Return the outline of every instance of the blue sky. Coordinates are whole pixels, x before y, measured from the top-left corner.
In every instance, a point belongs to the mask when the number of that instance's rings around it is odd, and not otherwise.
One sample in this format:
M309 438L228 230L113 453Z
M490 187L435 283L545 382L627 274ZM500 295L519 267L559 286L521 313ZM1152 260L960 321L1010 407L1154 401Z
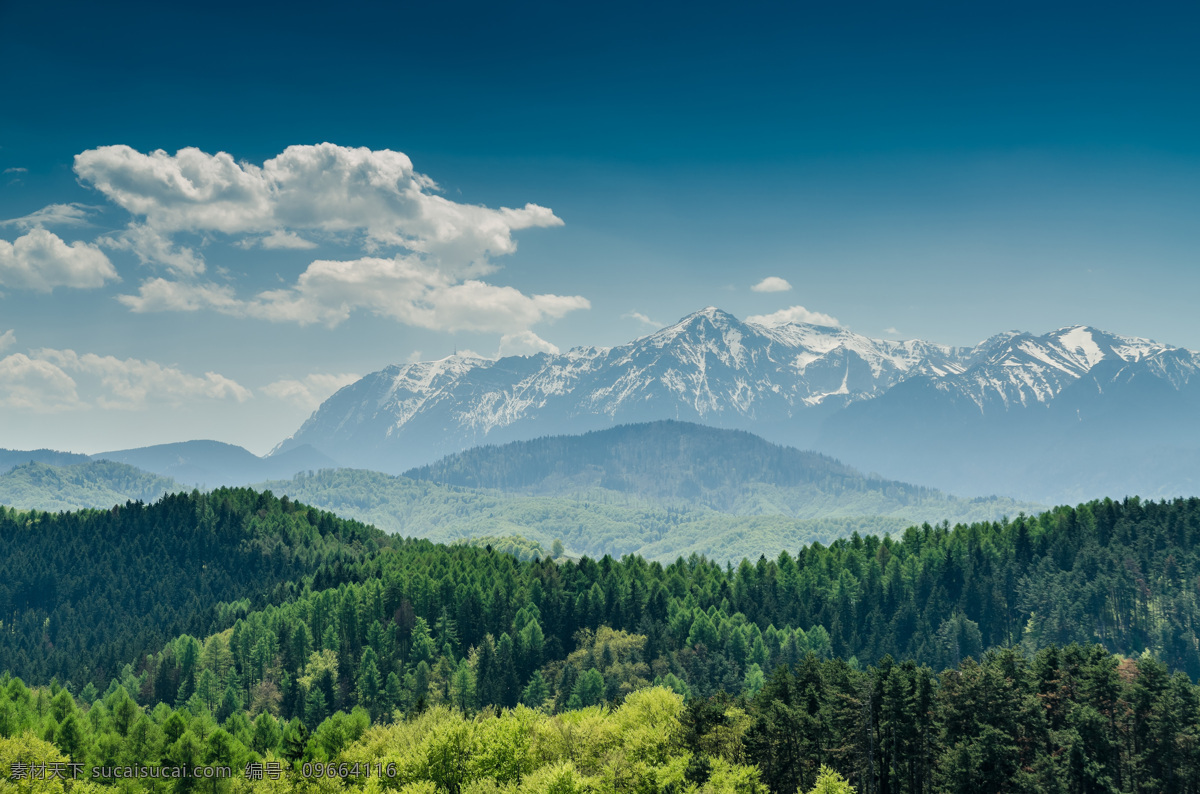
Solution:
M484 354L621 343L710 303L744 317L801 305L867 335L968 345L1011 327L1039 332L1078 322L1200 350L1200 98L1199 11L1185 4L812 4L481 4L464 2L315 5L94 3L22 4L1 1L0 221L0 365L0 447L93 451L192 438L218 438L264 452L294 430L319 400L350 378L396 363L468 349ZM787 281L790 290L758 293L750 288L769 276Z

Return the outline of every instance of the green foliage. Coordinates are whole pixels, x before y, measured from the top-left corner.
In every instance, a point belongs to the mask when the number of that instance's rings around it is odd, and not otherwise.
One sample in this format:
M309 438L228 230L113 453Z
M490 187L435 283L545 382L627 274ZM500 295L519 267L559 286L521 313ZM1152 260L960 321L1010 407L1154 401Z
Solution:
M485 536L455 539L454 544L464 544L492 550L498 553L510 554L521 560L529 560L546 556L545 550L539 542L529 540L519 535L510 535L502 537Z
M814 786L806 794L856 794L855 789L836 771L826 766L822 766L819 772Z
M958 500L927 490L867 480L846 470L833 480L809 484L783 497L758 493L776 486L748 483L741 487L748 494L735 504L725 506L730 512L690 501L657 501L640 493L598 489L517 495L466 488L360 470L339 469L299 475L294 480L265 482L261 487L374 525L393 533L448 543L489 544L527 559L560 541L564 556L637 554L664 562L695 553L723 561L787 549L816 541L827 543L854 533L879 535L900 532L914 520L980 520L1035 507L1004 500Z
M639 557L526 561L482 547L382 538L366 527L247 491L232 491L224 518L217 494L170 497L157 506L54 516L5 512L0 521L13 550L36 528L84 536L111 521L134 533L140 520L177 518L182 526L226 527L232 542L212 544L213 573L237 581L224 554L301 560L297 582L210 611L211 628L137 653L73 698L77 686L28 686L0 676L0 736L36 736L66 755L104 766L128 759L264 758L335 761L380 730L406 726L414 747L386 750L422 771L408 783L486 788L518 775L525 784L625 791L620 774L660 789L809 791L827 765L860 791L925 794L955 791L1193 791L1200 782L1200 697L1193 683L1199 620L1188 585L1200 576L1200 500L1099 502L998 523L912 528L895 538L853 536L732 567L693 557L664 566ZM620 745L624 760L617 766L611 730L644 731L631 713L675 738L666 744ZM59 634L54 643L74 643L79 669L95 669L87 638ZM533 748L586 746L532 759L521 747ZM101 587L100 596L120 601L121 586ZM20 640L4 617L4 642ZM20 576L0 580L10 596ZM672 709L686 698L687 718ZM653 680L661 694L643 696Z
M340 571L367 558L390 540L376 530L323 513L245 489L221 489L208 494L174 494L152 505L131 502L108 510L53 514L0 509L0 655L8 672L31 680L105 684L129 661L135 664L184 631L201 637L232 624L239 614L289 597L308 580L321 588L335 583ZM187 670L173 685L185 685L184 701L192 694L195 680ZM131 681L143 686L152 672L130 670Z
M18 508L53 512L97 508L107 509L131 501L153 502L169 492L184 490L174 479L149 473L130 465L104 460L61 466L37 462L30 462L18 465L0 475L0 503Z

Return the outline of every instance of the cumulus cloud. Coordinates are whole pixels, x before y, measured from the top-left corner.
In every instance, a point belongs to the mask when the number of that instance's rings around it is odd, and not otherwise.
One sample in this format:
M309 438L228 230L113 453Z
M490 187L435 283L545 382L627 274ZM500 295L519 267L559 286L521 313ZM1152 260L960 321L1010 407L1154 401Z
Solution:
M400 256L390 259L367 257L349 261L321 260L313 262L290 288L264 291L250 300L238 299L231 288L210 283L179 282L158 278L144 282L136 295L124 295L117 298L136 312L214 310L228 315L302 324L322 323L332 327L344 322L356 309L391 317L409 325L445 331L468 330L514 334L544 320L559 318L573 310L590 308L590 302L579 296L527 295L514 288L496 286L472 279L456 284L442 272L417 258Z
M246 316L245 302L238 299L231 287L209 283L183 282L156 278L143 281L136 295L119 295L116 299L136 313L145 313L171 311L195 311L208 309L235 316Z
M0 335L0 352L7 350L15 344L15 334L14 330L10 329L9 330Z
M287 401L307 410L314 410L326 399L340 389L360 379L360 375L348 373L339 374L321 373L312 373L301 379L285 379L274 382L262 388L262 392L274 398Z
M57 225L62 226L85 226L90 224L89 216L97 212L98 208L80 203L71 203L67 204L52 204L22 217L0 221L0 225L9 225L28 230L36 227Z
M108 409L140 409L150 402L177 404L190 399L233 399L241 403L252 397L251 391L231 379L211 371L199 376L188 374L173 366L165 366L156 362L131 358L125 359L88 353L81 354L69 349L61 350L45 348L32 351L33 360L52 366L69 377L85 377L97 380L99 387L95 403L98 407Z
M531 355L539 353L548 353L554 356L560 352L558 347L529 330L525 330L521 332L503 335L499 346L498 357L517 355Z
M415 171L410 159L400 152L324 144L292 146L260 166L238 161L224 151L211 155L193 147L172 154L160 150L145 154L123 145L107 146L82 152L74 158L76 175L161 235L189 232L218 232L232 235L307 230L323 233L361 235L368 251L389 245L437 257L440 262L476 275L489 270L488 257L512 253L516 247L512 231L563 224L551 210L531 203L518 209L459 204L438 195L435 181Z
M49 413L85 407L78 397L76 382L63 370L50 361L30 357L24 354L14 354L0 359L0 406L34 411L40 413Z
M72 350L43 348L24 354L12 354L0 359L0 406L44 413L96 408L105 409L140 409L153 402L176 405L193 399L233 399L241 403L252 396L250 391L233 380L214 372L208 372L201 376L188 374L175 367L138 359L121 359L89 353L80 354ZM0 338L6 346L14 341L10 330ZM86 399L80 397L81 391L93 397Z
M901 332L897 329L893 327L885 328L884 332L890 335L900 335Z
M35 228L12 242L0 240L0 286L16 289L28 289L41 292L50 292L56 287L68 287L86 289L97 288L110 280L119 280L116 271L106 255L96 246L79 241L69 244L53 233L41 228Z
M764 293L770 293L790 291L792 289L792 285L784 279L779 277L772 276L765 278L751 287L752 291Z
M840 327L841 323L835 318L827 314L810 311L799 304L770 314L760 315L753 315L746 318L746 322L766 326L775 326L793 323L802 323L823 326Z
M136 293L118 298L134 312L212 310L235 316L304 324L338 325L356 311L372 312L415 326L447 331L471 330L518 334L533 324L590 306L581 296L531 295L480 280L497 269L492 258L515 252L514 231L563 224L550 209L530 203L521 208L492 208L455 202L443 197L433 179L415 171L409 158L401 152L325 145L293 146L260 165L237 161L227 153L208 154L196 148L142 153L127 146L108 146L84 151L74 158L77 176L135 217L127 228L104 239L106 245L133 252L144 263L166 267L174 278L154 277L143 282ZM216 235L229 235L238 247L299 250L315 248L318 240L359 247L364 255L357 258L312 261L291 286L240 297L231 288L202 280L207 266L198 248Z
M662 328L665 324L659 322L640 312L632 311L621 316L624 318L635 320L644 325L655 328Z

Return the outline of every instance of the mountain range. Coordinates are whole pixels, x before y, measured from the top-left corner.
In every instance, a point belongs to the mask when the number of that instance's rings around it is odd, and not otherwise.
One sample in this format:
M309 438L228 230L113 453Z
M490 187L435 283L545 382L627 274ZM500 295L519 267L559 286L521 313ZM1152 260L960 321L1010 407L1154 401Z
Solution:
M778 442L830 454L859 469L964 495L1002 494L1040 502L1074 501L1104 495L1168 496L1196 492L1200 478L1200 353L1143 339L1116 335L1080 325L1040 335L1006 331L969 348L874 339L843 328L800 323L767 326L743 321L710 306L648 336L614 347L581 347L562 353L487 359L458 354L438 361L389 366L337 391L272 456L308 447L344 465L397 473L473 447L669 419L750 431Z
M963 500L928 488L868 477L826 456L777 445L749 433L673 421L666 421L473 449L399 476L364 470L329 468L256 484L258 488L372 524L391 533L449 543L489 538L498 543L517 535L546 550L561 539L569 555L637 554L667 562L696 552L721 561L756 557L853 534L890 534L923 522L973 522L1038 511L1040 506L998 498ZM51 511L89 507L107 509L130 500L152 502L165 492L186 490L175 481L116 461L89 461L62 466L26 462L0 475L0 504ZM160 451L141 456L150 464L173 460ZM202 444L198 449L245 459L240 455Z

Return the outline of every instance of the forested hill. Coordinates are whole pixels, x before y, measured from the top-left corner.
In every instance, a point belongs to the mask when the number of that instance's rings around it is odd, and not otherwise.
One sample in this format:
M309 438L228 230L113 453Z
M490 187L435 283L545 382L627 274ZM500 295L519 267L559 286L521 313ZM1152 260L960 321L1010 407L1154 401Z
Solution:
M129 465L105 460L98 460L59 466L36 462L20 464L0 475L0 504L18 508L52 511L106 508L129 501L153 502L168 492L184 490L175 480L150 473Z
M241 489L221 489L209 493L175 494L150 505L134 503L108 509L55 514L0 508L0 665L1 669L33 681L107 682L125 663L136 661L182 631L203 636L227 625L241 612L289 597L315 576L319 585L336 583L341 567L368 557L391 539L376 529L262 493Z
M1200 780L1200 692L1183 674L1199 677L1200 500L1095 502L1004 522L912 527L896 538L853 537L728 567L694 557L664 566L639 557L525 561L486 547L397 540L294 503L242 490L168 497L156 506L54 516L6 514L0 521L2 580L29 583L5 592L9 605L0 663L34 668L34 683L71 659L84 716L70 691L30 691L0 674L0 735L33 731L71 757L111 765L113 757L155 760L285 758L295 761L384 760L397 764L397 786L424 781L465 793L469 780L534 775L546 762L582 791L578 776L627 782L595 785L602 791L685 789L762 794L760 779L776 794L809 789L821 764L833 765L864 792L1193 791ZM674 737L651 758L628 764L638 750L610 742L643 723L588 706L647 706L663 721L646 736ZM200 625L148 652L145 644L166 621ZM114 676L103 699L77 675L104 666ZM665 693L634 696L654 683L687 697L686 711ZM497 762L500 747L546 755ZM493 706L540 709L490 717ZM214 609L217 594L249 600ZM370 723L400 719L407 723L367 730ZM123 647L128 665L109 662ZM15 556L23 543L40 553Z
M904 511L924 513L924 520L969 520L990 507L995 518L1033 507L1006 500L960 500L932 489L867 476L829 457L775 444L748 432L714 428L677 420L620 426L576 436L556 436L471 449L405 473L408 477L464 487L492 489L513 493L576 496L599 490L616 491L663 503L706 507L723 512L745 515L782 515L806 519L836 515L885 515Z
M288 481L271 481L257 486L345 516L356 518L393 533L447 543L478 537L515 534L550 549L556 539L564 542L569 557L635 554L666 563L695 553L723 563L799 547L818 540L825 542L857 532L879 534L901 531L913 521L902 516L837 516L803 520L780 516L736 516L705 509L674 508L614 492L593 492L586 498L510 495L491 490L469 489L361 470L341 469L305 474Z
M86 462L90 459L88 455L44 449L26 451L5 449L0 449L0 472L5 472L16 466L27 463L35 462L58 466L64 466Z

